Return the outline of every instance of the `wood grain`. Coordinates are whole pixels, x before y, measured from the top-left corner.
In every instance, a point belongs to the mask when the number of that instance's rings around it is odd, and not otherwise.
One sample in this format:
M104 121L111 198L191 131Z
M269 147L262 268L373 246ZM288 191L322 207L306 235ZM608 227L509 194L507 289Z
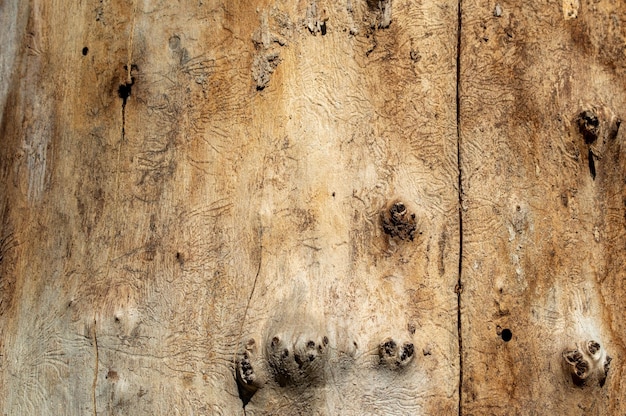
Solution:
M462 414L624 414L623 358L624 354L622 286L624 249L624 184L623 131L618 129L625 100L623 54L625 7L614 2L546 2L499 2L501 16L494 12L494 4L484 1L463 1L460 91L460 118L463 197L462 325L463 365ZM613 359L604 387L598 372L582 386L575 386L562 352L581 347L589 340L596 340ZM578 119L587 110L598 116L600 133L594 143L588 144ZM504 331L509 329L510 341L505 341Z
M1 173L1 221L0 378L4 414L454 414L458 406L459 360L455 285L458 279L459 225L457 210L456 63L457 2L363 1L269 2L91 0L74 3L33 1L0 5L17 10L12 35L17 46L5 55L11 71L3 71ZM391 201L402 201L417 221L413 241L385 234L380 218ZM245 358L260 388L243 403L235 377Z

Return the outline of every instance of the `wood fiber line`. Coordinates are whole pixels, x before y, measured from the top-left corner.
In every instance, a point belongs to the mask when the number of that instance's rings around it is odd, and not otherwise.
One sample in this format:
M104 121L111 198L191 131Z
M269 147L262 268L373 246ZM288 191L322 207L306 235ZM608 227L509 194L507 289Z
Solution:
M97 321L94 317L93 324L93 333L94 355L94 375L92 384L92 388L93 412L94 416L97 416L97 388L99 365L99 354L97 336L96 329Z
M462 140L460 123L461 119L461 76L462 70L461 65L462 41L463 5L462 0L458 0L457 7L457 34L456 57L456 107L457 159L457 165L458 177L457 181L458 203L459 241L458 256L458 280L455 288L457 295L458 356L459 363L458 398L458 415L463 416L463 338L462 315L463 274L463 248L464 244L463 215L464 198L463 191L463 166L461 140Z

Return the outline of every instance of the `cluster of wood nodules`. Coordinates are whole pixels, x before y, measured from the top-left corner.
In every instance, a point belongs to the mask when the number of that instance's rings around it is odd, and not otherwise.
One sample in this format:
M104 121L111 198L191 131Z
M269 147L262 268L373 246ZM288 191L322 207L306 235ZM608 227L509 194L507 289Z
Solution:
M600 344L592 339L573 349L568 349L563 352L563 359L571 375L573 383L579 386L590 384L593 381L597 381L602 387L606 380L612 358L608 356Z
M381 224L384 232L391 237L401 240L406 240L413 241L417 230L416 217L414 213L410 213L404 203L399 201L393 203L381 213Z
M392 339L388 339L379 345L379 353L380 363L383 364L392 369L402 367L408 364L412 359L414 355L414 347L413 343L407 342L400 345Z
M256 392L265 385L272 384L282 387L304 387L323 383L329 366L336 361L330 355L337 352L337 348L329 348L330 341L326 335L315 338L298 337L295 341L274 335L266 344L262 354L258 354L257 342L251 338L239 354L235 363L235 373L240 397L245 406ZM378 356L376 365L388 370L399 370L405 367L413 360L415 349L412 342L398 342L391 338L387 338L378 345ZM354 350L348 353L354 360L357 347L354 342Z
M292 343L277 336L274 336L266 349L267 359L271 373L278 384L283 387L289 384L312 383L319 382L322 378L324 365L328 357L327 353L329 340L326 335L317 340L304 338Z

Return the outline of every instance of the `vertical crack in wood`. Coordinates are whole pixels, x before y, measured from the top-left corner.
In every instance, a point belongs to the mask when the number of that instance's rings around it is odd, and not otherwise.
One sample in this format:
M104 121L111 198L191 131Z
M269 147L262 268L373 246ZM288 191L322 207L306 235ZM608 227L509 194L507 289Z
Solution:
M130 89L134 82L132 75L132 49L136 18L136 1L133 2L132 21L128 44L128 61L126 66L127 74L126 84L123 84L124 89L117 90L122 100L122 115L121 138L120 143L118 147L115 178L116 202L119 195L119 184L120 164L122 148L125 141L125 132L126 110L127 99L130 95ZM92 385L92 392L93 412L94 416L97 416L97 383L99 367L99 357L96 328L97 321L94 316L93 339L95 360L94 371L94 377ZM108 278L110 272L111 254L111 246L115 244L115 239L113 239L113 243L109 245L107 253L107 263L106 278Z
M137 1L133 1L132 20L131 26L127 48L128 57L127 66L127 75L126 84L132 84L132 77L131 70L132 64L133 44L135 27L136 23Z
M121 145L125 140L125 111L127 99L125 98L124 97L122 104L122 117L121 138L121 142L118 151L118 162L121 150Z
M137 0L133 1L132 19L127 48L127 63L125 67L127 72L126 77L126 82L122 85L129 90L120 91L120 96L123 100L122 105L122 133L121 142L125 142L125 113L127 100L130 95L130 89L135 81L132 76L132 72L133 64L132 66L133 45L136 22L137 6ZM121 150L121 144L118 153L118 163Z
M94 377L92 386L92 390L93 412L94 416L97 416L97 405L96 394L97 382L99 367L99 360L98 345L97 341L96 326L97 322L94 316L93 329L93 340L95 356Z
M459 365L458 410L459 416L462 415L463 364L461 305L461 296L463 291L462 272L463 250L463 194L462 171L461 132L461 115L460 111L461 99L460 83L461 79L461 75L462 11L462 0L458 0L457 7L457 37L456 60L456 113L457 135L457 141L458 197L459 244L458 273L458 278L456 287L457 299L457 325L458 333Z
M240 334L240 340L243 333L243 329L247 315L255 290L260 273L262 265L263 255L263 247L262 243L263 235L262 225L259 229L259 260L258 265L251 292L247 301L245 310L244 311L244 315L241 323Z
M259 224L258 239L259 237L259 259L256 274L253 281L253 285L248 298L244 312L241 322L239 333L235 346L235 350L233 356L233 362L235 374L237 371L237 357L240 345L242 340L245 322L247 318L248 312L256 287L258 279L259 278L262 265L263 257L263 228L262 224ZM246 414L245 407L246 403L244 401L243 406L244 415Z

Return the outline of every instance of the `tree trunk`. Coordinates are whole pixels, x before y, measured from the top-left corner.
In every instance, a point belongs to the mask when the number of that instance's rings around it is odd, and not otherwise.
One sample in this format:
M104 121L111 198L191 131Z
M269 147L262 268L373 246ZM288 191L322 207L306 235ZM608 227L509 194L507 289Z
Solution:
M626 5L616 2L584 2L565 0L560 4L542 5L533 2L496 6L487 1L463 2L460 70L460 149L462 173L463 209L461 325L462 329L462 408L464 414L626 415L624 360L626 349L626 306L622 300L626 294L626 164L623 129L619 129L626 97L624 48Z
M192 1L86 0L70 5L40 0L0 2L1 83L0 212L0 389L3 414L166 414L281 415L624 414L625 304L626 204L624 134L619 125L626 98L624 49L626 6L610 2L508 5L481 1L340 0L278 1Z

